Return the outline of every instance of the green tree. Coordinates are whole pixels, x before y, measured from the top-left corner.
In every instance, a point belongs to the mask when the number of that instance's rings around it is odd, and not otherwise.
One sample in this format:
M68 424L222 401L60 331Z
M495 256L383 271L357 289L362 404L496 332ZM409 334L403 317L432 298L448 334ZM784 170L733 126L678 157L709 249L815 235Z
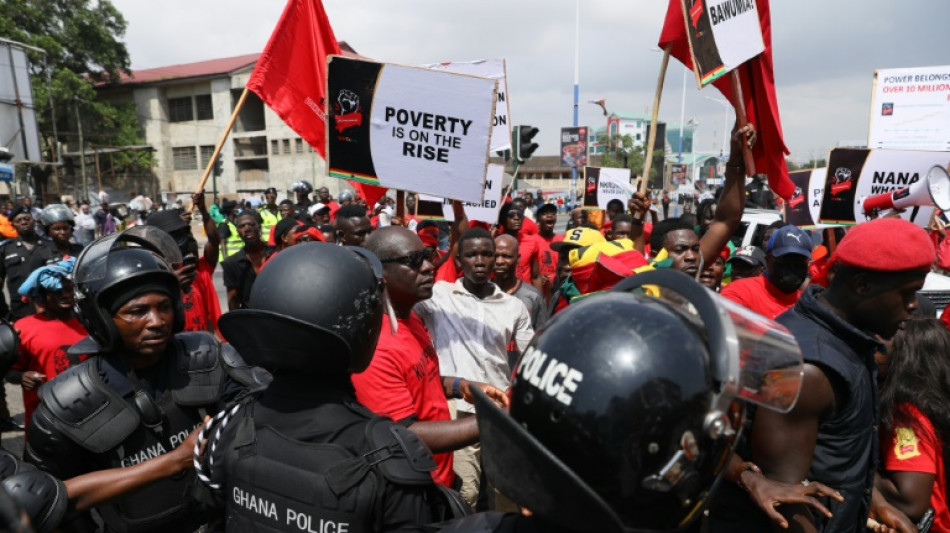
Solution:
M626 168L631 169L631 176L637 177L642 175L646 159L646 144L635 146L631 135L615 135L607 139L605 143L606 149L602 159L602 167L624 168L625 157L626 155ZM650 188L658 188L663 184L659 184L661 168L658 168L657 161L663 161L663 151L658 149L654 151L654 157L650 172L649 184Z
M121 74L129 73L130 59L125 44L121 41L126 29L126 22L121 13L107 0L4 0L0 16L0 36L45 50L45 54L27 50L31 63L32 85L45 160L54 160L53 118L61 141L69 142L75 148L78 131L76 115L78 110L86 143L102 146L121 146L144 143L139 134L134 104L115 104L97 99L96 86L120 78ZM120 153L115 156L116 167L147 169L151 167L151 156L146 153ZM38 192L45 190L45 180L51 169L35 168L32 173L37 179Z

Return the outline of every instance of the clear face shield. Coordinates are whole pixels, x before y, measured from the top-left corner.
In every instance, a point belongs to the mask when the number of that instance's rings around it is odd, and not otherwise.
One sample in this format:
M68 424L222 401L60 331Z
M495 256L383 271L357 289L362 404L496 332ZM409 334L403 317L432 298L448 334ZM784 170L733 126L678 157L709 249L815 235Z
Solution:
M161 257L170 265L182 264L182 255L175 241L166 232L153 226L133 226L122 232L98 239L85 248L78 256L72 277L79 284L93 283L103 279L108 273L108 256L111 251L123 248L144 248Z
M643 287L648 294L661 300L678 311L705 333L710 353L710 368L715 384L715 394L712 408L720 414L728 413L730 404L738 399L782 413L790 412L799 396L804 371L802 354L795 340L785 327L734 303L692 281L687 275L666 270L657 270L636 275L617 285L614 290L630 291Z

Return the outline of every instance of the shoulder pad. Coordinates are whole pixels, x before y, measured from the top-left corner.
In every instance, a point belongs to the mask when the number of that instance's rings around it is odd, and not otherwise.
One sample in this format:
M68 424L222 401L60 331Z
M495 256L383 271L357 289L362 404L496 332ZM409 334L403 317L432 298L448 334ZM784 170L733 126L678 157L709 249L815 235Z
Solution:
M173 379L173 396L175 403L185 406L202 406L216 403L220 399L221 387L225 374L223 367L219 362L221 344L208 332L183 332L175 335L175 344L178 348L177 353L176 373Z
M428 485L433 482L429 472L434 471L437 466L431 453L421 440L410 430L385 418L378 417L368 422L366 430L366 437L372 449L389 448L393 454L388 458L379 462L377 466L380 472L388 481L402 485Z
M20 473L3 480L2 487L28 515L36 531L40 533L52 531L59 525L66 513L68 501L67 492L64 483L48 473L36 470Z
M244 360L235 348L228 343L221 344L221 360L229 377L238 383L249 389L252 392L263 390L269 385L273 378L271 374L263 368L249 365Z
M70 368L39 389L39 397L50 413L54 427L84 448L94 453L102 453L118 445L140 425L140 415L121 397L102 381L96 365L97 357L93 358Z
M24 471L34 470L35 466L23 462L17 458L14 454L4 449L0 449L0 481L14 475Z

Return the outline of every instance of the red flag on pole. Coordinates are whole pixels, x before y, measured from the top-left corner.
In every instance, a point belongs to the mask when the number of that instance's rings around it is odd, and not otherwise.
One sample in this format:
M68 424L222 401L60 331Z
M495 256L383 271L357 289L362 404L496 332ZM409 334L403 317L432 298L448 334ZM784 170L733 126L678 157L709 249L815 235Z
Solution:
M327 55L342 53L320 0L289 0L247 84L247 88L255 93L283 119L285 123L316 149L321 156L326 157L326 95Z
M749 121L754 124L758 133L758 140L753 150L757 171L767 174L770 189L786 200L792 196L795 188L789 177L785 156L789 153L784 143L780 121L773 72L770 13L768 0L756 0L765 49L762 53L737 68L745 101L743 105ZM669 0L668 9L658 44L662 49L671 46L671 55L681 62L688 68L693 69L681 0ZM723 76L712 83L731 102L730 76ZM693 8L705 0L691 0Z
M326 156L326 94L327 56L343 54L330 24L321 0L289 0L247 84L247 88L255 93L292 129L311 145L325 160ZM369 197L381 197L386 189L349 181L369 203Z

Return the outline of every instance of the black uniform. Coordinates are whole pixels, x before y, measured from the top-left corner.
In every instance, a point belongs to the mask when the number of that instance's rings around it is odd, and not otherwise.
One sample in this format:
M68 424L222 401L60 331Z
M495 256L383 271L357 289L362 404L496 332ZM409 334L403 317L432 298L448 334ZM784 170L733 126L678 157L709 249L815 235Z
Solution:
M70 242L69 245L69 251L65 254L61 253L57 248L51 239L43 237L42 239L49 248L51 249L53 256L52 260L57 261L64 259L65 256L77 258L84 247L82 244Z
M378 417L357 403L349 382L316 383L313 377L278 375L258 399L244 404L225 427L215 452L211 481L220 484L219 496L226 511L226 529L230 532L265 531L317 531L354 533L408 529L447 518L441 492L434 484L429 473L435 466L432 456L415 435L388 419Z
M220 344L208 333L181 333L176 335L165 356L153 367L133 373L121 360L110 355L95 356L63 373L40 389L40 403L31 420L24 459L61 479L113 467L128 467L175 449L203 420L205 415L215 413L230 389L240 389L228 377L246 368L231 346ZM96 508L104 521L106 531L193 531L207 520L207 513L189 493L194 479L193 470L154 483L136 492ZM82 515L66 525L67 530L80 531L89 525L90 516Z
M41 238L30 249L21 237L17 237L6 241L0 245L0 256L2 260L0 264L0 279L6 279L6 285L11 300L9 305L0 297L0 315L5 316L9 314L12 321L34 314L34 308L32 303L25 303L20 299L18 291L19 287L34 270L47 264L56 254L51 242Z

